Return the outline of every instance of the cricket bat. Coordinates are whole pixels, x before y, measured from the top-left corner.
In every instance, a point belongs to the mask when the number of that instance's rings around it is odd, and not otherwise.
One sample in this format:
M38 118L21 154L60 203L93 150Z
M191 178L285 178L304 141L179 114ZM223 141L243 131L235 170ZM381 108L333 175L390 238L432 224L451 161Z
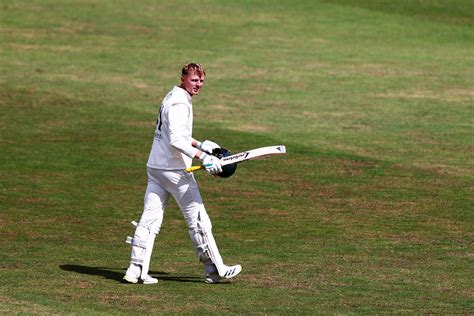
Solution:
M260 159L271 156L277 155L281 155L286 153L286 147L283 145L279 145L277 146L270 146L258 148L242 152L232 155L224 157L220 159L222 167L223 166L234 163L239 163L244 161ZM203 164L197 166L193 166L186 169L187 172L193 172L204 168Z

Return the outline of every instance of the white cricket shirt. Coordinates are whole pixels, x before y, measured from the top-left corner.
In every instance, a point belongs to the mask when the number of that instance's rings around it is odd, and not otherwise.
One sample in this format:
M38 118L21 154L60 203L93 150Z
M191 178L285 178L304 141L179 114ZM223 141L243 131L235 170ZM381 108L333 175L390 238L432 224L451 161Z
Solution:
M165 97L162 103L158 117L152 146L147 164L147 166L152 168L170 170L185 169L191 166L193 157L197 154L198 150L192 146L193 109L192 108L192 97L185 89L175 86Z

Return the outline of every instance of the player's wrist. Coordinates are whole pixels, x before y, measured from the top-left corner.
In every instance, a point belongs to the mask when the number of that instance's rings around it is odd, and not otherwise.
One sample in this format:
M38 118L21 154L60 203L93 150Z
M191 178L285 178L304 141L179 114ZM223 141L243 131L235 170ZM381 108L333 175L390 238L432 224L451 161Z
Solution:
M209 155L202 151L199 151L196 156L197 156L197 158L201 161L203 161L206 157L207 156Z

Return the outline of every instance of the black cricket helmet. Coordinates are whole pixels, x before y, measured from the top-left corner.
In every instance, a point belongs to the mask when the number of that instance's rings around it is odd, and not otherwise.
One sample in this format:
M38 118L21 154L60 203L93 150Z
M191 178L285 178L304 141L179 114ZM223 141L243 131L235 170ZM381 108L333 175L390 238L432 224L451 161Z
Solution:
M220 177L226 178L232 176L235 172L237 167L237 163L233 163L223 166L222 167L222 172L217 175ZM231 155L230 151L224 148L214 148L211 155L215 156L220 159Z

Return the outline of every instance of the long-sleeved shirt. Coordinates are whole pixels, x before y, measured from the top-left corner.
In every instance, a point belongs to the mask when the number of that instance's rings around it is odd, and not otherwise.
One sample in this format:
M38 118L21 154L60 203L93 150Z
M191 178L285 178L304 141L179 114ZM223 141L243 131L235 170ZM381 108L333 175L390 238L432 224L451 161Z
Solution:
M152 168L170 170L185 169L191 166L193 157L197 154L198 150L192 146L192 136L193 118L192 97L185 89L175 86L165 97L162 103L158 117L152 146L147 164L147 166Z

